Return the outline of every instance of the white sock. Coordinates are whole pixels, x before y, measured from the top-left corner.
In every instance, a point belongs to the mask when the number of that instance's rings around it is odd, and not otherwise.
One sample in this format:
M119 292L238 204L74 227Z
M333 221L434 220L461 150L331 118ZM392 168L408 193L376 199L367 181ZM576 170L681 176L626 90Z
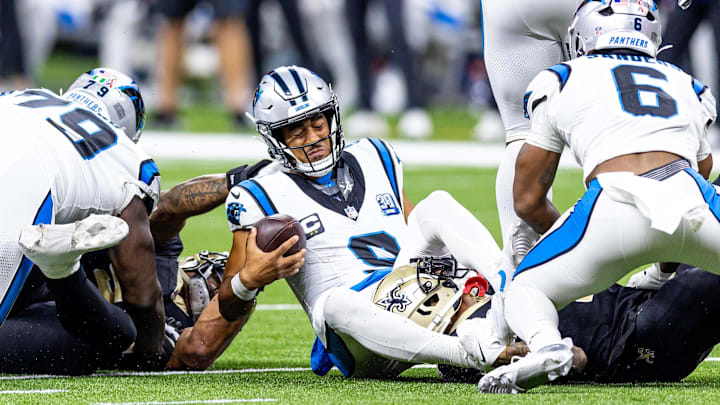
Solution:
M562 340L558 328L558 313L552 301L536 288L524 285L515 281L506 290L504 303L506 320L510 327L522 340L526 342L532 351L536 351L545 346L556 343L561 343Z

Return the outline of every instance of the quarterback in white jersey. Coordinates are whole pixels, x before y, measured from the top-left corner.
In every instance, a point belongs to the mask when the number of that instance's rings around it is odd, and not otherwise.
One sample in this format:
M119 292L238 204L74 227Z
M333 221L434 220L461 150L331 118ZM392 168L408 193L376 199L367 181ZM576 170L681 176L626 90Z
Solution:
M261 78L253 105L253 117L273 159L279 163L279 170L244 181L231 189L226 202L227 215L233 235L233 245L219 293L219 312L229 321L237 319L254 300L258 288L285 277L308 316L318 338L312 351L311 364L316 374L323 375L334 365L346 376L365 377L395 376L415 363L445 363L467 368L488 369L507 348L498 342L484 342L483 337L491 335L490 328L483 328L484 320L460 323L455 337L443 334L463 292L461 287L443 296L450 306L443 306L447 321L435 330L398 314L395 307L409 308L411 301L421 304L426 301L418 273L413 267L401 276L392 270L400 250L409 238L406 221L413 207L404 195L402 163L387 142L376 139L364 139L345 147L336 98L326 82L301 66L278 67ZM307 248L287 257L282 256L298 239L294 235L273 252L263 253L255 243L257 230L252 227L259 219L275 213L289 214L299 220L306 234ZM501 254L485 228L477 232L482 242L469 241L461 250L471 257L479 243L488 244L492 257L465 261L483 269L490 269L488 262ZM433 202L447 201L459 205L441 193L420 203L434 216L447 215L451 207ZM375 297L379 282L389 275L399 284L387 296ZM444 232L428 230L429 235L412 244L418 252ZM462 225L462 215L472 215L459 208L454 218ZM429 294L440 284L436 280L425 288ZM442 308L428 307L431 312Z
M156 203L160 186L157 165L134 143L143 127L144 109L139 91L133 80L119 72L98 68L81 75L62 97L46 89L32 89L7 93L0 97L0 119L5 127L0 140L1 149L7 154L0 164L0 180L4 189L10 191L13 198L2 198L0 213L0 320L7 317L35 262L50 284L57 285L78 272L80 250L62 263L58 262L61 255L53 254L50 238L68 232L72 234L79 225L63 225L83 220L95 214L119 217L129 224L129 237L113 248L113 264L132 307L129 311L136 321L137 332L136 351L153 356L160 352L163 337L162 306L154 268L154 258L148 216ZM74 241L72 246L59 247L66 254L75 251ZM99 220L98 227L119 221ZM26 227L39 224L46 224L32 229ZM86 308L77 311L91 312Z
M531 355L511 365L496 369L481 379L479 387L482 392L520 392L568 373L572 357L569 342L560 338L557 311L576 299L605 289L634 268L653 262L689 263L720 275L720 201L717 190L707 179L713 164L706 130L715 120L715 101L708 88L673 66L655 59L661 42L660 17L653 1L585 1L576 13L569 30L571 56L577 59L547 69L531 82L525 97L533 131L519 153L514 184L515 208L519 216L543 236L519 265L506 292L505 313L508 324L530 347ZM574 207L561 216L546 197L564 147L568 146L583 169L587 191Z

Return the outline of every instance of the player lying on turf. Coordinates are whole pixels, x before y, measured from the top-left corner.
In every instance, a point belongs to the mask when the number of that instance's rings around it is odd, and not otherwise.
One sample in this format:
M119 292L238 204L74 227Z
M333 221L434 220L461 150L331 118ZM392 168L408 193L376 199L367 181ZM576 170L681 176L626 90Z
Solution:
M576 299L606 289L632 269L654 261L685 262L720 275L720 205L717 191L707 179L713 164L706 130L716 119L715 101L708 88L676 67L656 59L661 44L660 16L653 1L586 1L580 6L568 31L572 61L551 67L532 80L526 96L532 131L518 157L514 182L515 208L519 216L544 236L520 263L506 292L505 316L509 325L530 346L532 353L521 360L487 374L478 385L482 392L521 392L568 373L573 355L557 327L557 311ZM565 145L570 148L583 169L587 191L575 206L561 216L546 196Z
M265 75L258 86L253 105L253 114L260 134L268 145L271 158L277 162L279 170L242 182L231 190L226 203L227 215L233 235L233 244L219 296L220 311L227 320L237 319L254 300L258 289L280 278L285 278L309 317L317 338L311 357L312 370L323 376L334 364L347 376L368 377L394 376L415 363L445 363L468 368L489 369L507 346L482 341L490 331L474 322L460 324L457 337L445 335L422 327L407 318L385 310L372 303L374 287L390 270L407 234L406 219L413 207L404 195L402 164L390 146L383 140L366 138L345 147L337 100L326 82L303 67L280 67ZM307 249L287 257L281 256L297 239L291 238L278 250L266 253L257 248L253 223L277 211L299 219L306 231ZM466 233L466 244L472 249L490 240L497 250L492 237L486 232ZM480 262L468 264L482 272L490 268L497 255L475 258Z
M4 190L13 190L12 196L0 199L0 319L0 372L82 372L97 362L105 350L120 353L133 345L139 363L149 368L165 363L168 352L163 346L163 307L154 267L153 244L149 229L148 215L155 204L160 187L157 166L136 144L143 127L145 111L139 90L133 79L119 72L99 67L81 75L61 97L46 89L31 89L6 93L0 99L0 115L7 131L0 139L1 150L9 152L0 164L1 181ZM124 310L107 303L87 279L78 262L83 252L110 247L110 258L126 297Z

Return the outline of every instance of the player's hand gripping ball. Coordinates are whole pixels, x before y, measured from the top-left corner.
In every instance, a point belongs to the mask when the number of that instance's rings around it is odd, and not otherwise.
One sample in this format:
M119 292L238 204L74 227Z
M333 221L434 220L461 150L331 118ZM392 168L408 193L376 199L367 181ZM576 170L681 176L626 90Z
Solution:
M304 230L302 226L297 220L290 216L285 214L274 214L258 220L254 226L257 230L256 241L258 248L265 252L269 252L274 250L294 235L299 237L298 241L283 255L288 256L296 253L306 247L306 239Z

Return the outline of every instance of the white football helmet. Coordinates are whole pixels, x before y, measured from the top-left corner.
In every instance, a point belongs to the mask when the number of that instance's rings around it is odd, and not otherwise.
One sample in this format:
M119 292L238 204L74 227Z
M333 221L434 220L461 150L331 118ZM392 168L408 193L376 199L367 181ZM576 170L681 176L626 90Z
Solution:
M132 141L137 143L143 130L145 119L145 106L138 86L132 78L116 70L101 67L93 69L80 75L67 90L63 97L93 107L95 112L106 117L114 124L123 130Z
M568 29L569 54L570 58L576 58L597 50L608 49L628 49L640 52L655 58L661 45L661 33L662 29L658 10L653 0L583 0L578 8Z
M263 76L255 92L252 115L258 131L267 145L270 157L280 163L285 171L293 171L313 177L321 177L331 172L337 162L344 147L344 137L340 120L339 105L335 94L327 83L317 75L309 70L298 66L283 66L273 70ZM283 139L276 131L284 126L310 118L317 113L322 113L326 116L330 130L331 154L316 162L304 163L295 158L291 149L299 149L303 151L312 143L292 148L285 145ZM324 138L314 143L323 141L328 138Z

